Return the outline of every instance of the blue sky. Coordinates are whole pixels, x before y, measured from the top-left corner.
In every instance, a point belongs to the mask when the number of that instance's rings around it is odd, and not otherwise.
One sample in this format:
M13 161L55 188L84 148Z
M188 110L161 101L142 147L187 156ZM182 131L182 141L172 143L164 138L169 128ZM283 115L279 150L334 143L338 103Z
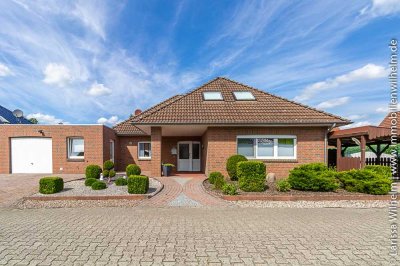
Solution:
M386 113L389 99L389 86L387 76L389 53L388 44L391 38L400 38L400 0L332 1L158 1L29 1L0 1L0 104L10 109L21 108L27 117L37 117L41 123L103 123L110 125L125 119L137 108L145 109L173 95L186 92L218 76L224 76L275 94L352 119L358 125L378 123Z

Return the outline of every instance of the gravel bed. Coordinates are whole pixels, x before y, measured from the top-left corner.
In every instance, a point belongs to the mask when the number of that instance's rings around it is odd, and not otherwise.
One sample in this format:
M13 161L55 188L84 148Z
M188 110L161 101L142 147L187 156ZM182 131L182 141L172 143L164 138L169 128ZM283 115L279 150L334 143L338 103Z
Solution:
M51 208L80 208L103 207L133 207L138 205L143 200L125 200L120 200L59 200L45 201L27 200L21 201L15 205L16 208L23 209L28 209Z
M363 201L339 200L337 201L231 201L234 205L245 208L249 207L258 208L387 208L389 205L388 201L380 200L373 201L371 200Z
M107 182L107 188L103 190L94 190L90 187L84 184L85 180L75 180L77 181L64 182L64 190L55 194L44 194L38 193L31 195L34 196L44 197L65 196L103 196L124 195L130 195L127 190L127 186L116 186L113 181L109 184ZM161 186L161 183L159 181L149 177L149 190L146 195L152 194L158 190Z

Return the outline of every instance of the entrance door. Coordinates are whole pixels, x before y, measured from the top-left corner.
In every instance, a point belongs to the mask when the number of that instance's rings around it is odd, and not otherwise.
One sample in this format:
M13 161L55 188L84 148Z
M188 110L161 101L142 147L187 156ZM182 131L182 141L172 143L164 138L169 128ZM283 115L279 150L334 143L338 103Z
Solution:
M178 168L177 166L178 171L200 171L201 169L200 143L201 142L191 141L181 141L183 142L178 142Z

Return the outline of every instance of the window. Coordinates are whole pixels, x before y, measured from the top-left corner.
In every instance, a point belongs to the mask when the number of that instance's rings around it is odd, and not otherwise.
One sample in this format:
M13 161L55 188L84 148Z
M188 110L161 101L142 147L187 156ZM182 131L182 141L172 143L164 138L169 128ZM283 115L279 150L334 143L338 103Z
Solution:
M296 159L296 136L264 136L238 136L237 141L237 153L243 155L248 158L259 159Z
M245 91L236 91L234 92L233 92L235 99L239 101L242 100L255 100L255 98L253 94L251 93L253 92Z
M151 143L149 142L139 142L138 145L138 155L139 159L151 159Z
M68 151L68 158L71 159L84 159L84 139L82 138L69 138L67 139Z
M116 156L114 155L115 147L114 149L115 145L114 140L110 140L110 159L113 163L115 159L114 157Z
M208 101L209 100L223 100L223 98L221 92L215 91L209 91L207 92L203 92L203 96L204 100Z

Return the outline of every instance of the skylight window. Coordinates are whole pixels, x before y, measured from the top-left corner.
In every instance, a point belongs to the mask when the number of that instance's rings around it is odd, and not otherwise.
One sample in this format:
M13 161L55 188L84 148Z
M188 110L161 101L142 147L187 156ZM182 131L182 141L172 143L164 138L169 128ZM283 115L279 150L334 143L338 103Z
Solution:
M223 100L223 98L221 92L215 91L210 91L206 92L203 92L203 96L204 100L208 101L217 100Z
M242 100L255 100L255 98L253 94L251 92L247 91L237 91L233 92L235 99L239 101Z

